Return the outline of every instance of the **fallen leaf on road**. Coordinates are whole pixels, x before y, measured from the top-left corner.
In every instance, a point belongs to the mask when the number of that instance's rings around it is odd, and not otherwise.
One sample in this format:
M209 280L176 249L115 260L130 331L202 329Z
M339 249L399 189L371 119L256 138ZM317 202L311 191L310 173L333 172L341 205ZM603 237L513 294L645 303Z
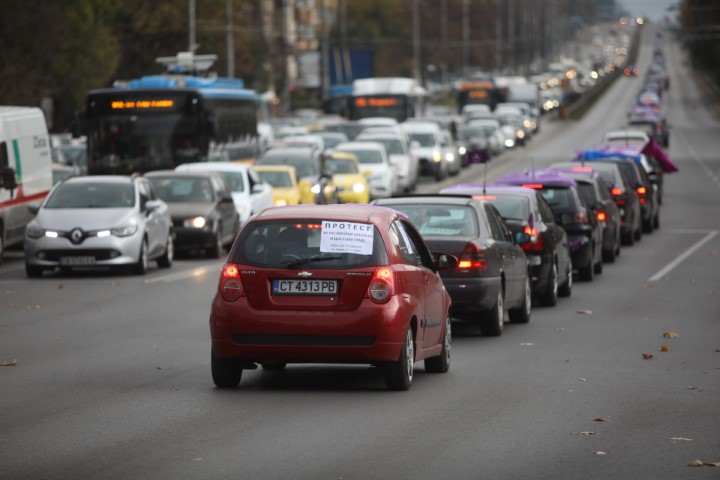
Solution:
M671 351L670 347L666 345L661 345L659 349L659 350L663 352L667 352Z
M716 461L718 462L705 462L704 465L707 466L716 467L720 467L720 461Z
M690 390L697 390L701 391L702 389L700 387L694 386L687 386L687 389Z
M597 417L593 419L593 421L598 422L607 422L608 420L608 419L601 417Z
M583 382L587 382L587 379L585 378L581 378L583 377L579 378L579 380Z
M643 353L642 356L642 358L646 360L652 359L655 357L652 354L648 353Z
M176 391L179 389L175 386L173 386L172 385L171 390Z
M521 346L533 346L536 344L529 342L523 342L525 343L520 343Z
M688 464L687 466L696 467L700 467L704 466L704 462L702 460L698 460L696 459Z
M560 332L564 332L568 330L567 328L563 327L560 327L556 328L556 331Z
M691 441L693 440L689 438L679 437L671 437L670 440L673 441Z
M593 435L597 435L597 433L596 432L588 431L583 431L585 432L580 432L581 435L584 435L588 436Z
M592 313L592 311L590 310L577 310L576 313L578 314L591 315Z
M62 284L57 284L56 283L55 288L61 290L64 288L64 285Z
M594 452L596 455L603 456L607 455L607 452L603 451L596 451Z
M12 360L10 361L2 362L0 363L0 367L6 367L15 366L17 365L17 361L16 360Z
M168 367L160 365L155 368L158 370L167 370L168 368Z
M664 338L675 338L679 336L677 333L670 331L666 332L663 335Z

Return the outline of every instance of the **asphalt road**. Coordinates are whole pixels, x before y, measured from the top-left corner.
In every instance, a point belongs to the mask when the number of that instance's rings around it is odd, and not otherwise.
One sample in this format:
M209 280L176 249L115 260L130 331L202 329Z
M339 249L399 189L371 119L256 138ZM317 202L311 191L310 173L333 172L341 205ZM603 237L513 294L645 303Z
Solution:
M720 462L720 169L720 122L712 117L677 45L666 46L672 76L668 102L672 127L670 155L681 171L667 177L660 229L629 248L592 283L576 283L572 295L553 308L535 308L529 325L508 325L500 338L485 338L471 325L455 323L451 370L445 375L424 374L421 362L410 392L387 392L380 371L364 366L289 366L285 372L248 371L236 391L215 390L210 375L209 309L221 261L179 259L170 271L152 268L146 277L87 274L25 279L21 252L12 252L0 270L0 363L16 360L16 366L0 367L0 479L215 479L471 479L718 479L720 467L688 467L692 461ZM621 77L583 121L546 123L528 148L492 161L487 179L534 164L536 168L571 157L575 149L597 144L604 132L622 124L640 79ZM481 181L484 166L475 166L450 181ZM649 61L653 35L646 35L640 63L641 71ZM438 184L423 183L421 191L436 191Z

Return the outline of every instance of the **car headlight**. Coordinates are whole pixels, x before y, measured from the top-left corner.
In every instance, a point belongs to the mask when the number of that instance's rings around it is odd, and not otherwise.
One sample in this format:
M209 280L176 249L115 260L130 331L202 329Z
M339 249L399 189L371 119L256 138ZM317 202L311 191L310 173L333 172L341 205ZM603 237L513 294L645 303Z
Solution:
M40 238L45 235L45 230L40 227L37 223L32 222L27 225L26 230L26 235L31 238Z
M208 222L206 218L201 216L191 218L184 220L184 226L190 228L194 228L201 229L205 227Z
M357 193L361 193L365 191L365 185L361 183L355 183L352 187L353 192Z
M459 146L458 153L461 155L465 155L467 151L466 147L465 146L461 146L460 148Z
M505 146L509 148L513 147L514 145L514 141L511 139L506 139L505 142Z
M118 237L125 237L130 236L136 233L138 228L137 224L132 224L124 226L117 227L110 230L111 234ZM103 232L98 232L98 236L100 237Z
M517 132L517 136L519 139L523 139L525 136L525 132L521 130L518 130Z
M278 199L274 201L274 206L284 206L288 205L288 203L286 199Z
M450 152L446 153L446 160L449 162L453 162L455 158L454 154Z
M316 184L311 187L311 192L314 194L319 194L321 190L321 186L320 184Z
M434 162L437 163L441 162L442 160L442 155L440 151L434 150L432 156Z

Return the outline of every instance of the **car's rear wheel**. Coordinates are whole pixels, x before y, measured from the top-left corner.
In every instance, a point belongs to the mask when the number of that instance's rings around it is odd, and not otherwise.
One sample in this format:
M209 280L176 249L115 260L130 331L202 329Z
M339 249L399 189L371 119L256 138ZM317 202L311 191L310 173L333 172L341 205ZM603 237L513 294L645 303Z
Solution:
M531 297L532 299L530 281L528 276L525 283L525 289L522 303L519 307L509 310L509 318L512 323L521 324L529 323L531 316Z
M444 373L449 370L450 362L450 356L452 339L451 328L451 319L448 314L446 321L446 324L442 339L442 347L441 354L435 357L431 357L424 360L425 371L429 373Z
M408 327L404 343L398 360L385 364L384 368L386 387L391 390L404 391L409 389L412 383L414 372L414 344L412 328Z
M0 264L1 266L3 262L4 248L4 231L2 223L0 223Z
M174 258L174 244L173 233L171 230L168 234L167 243L166 241L165 251L163 255L157 259L157 263L158 267L163 268L171 268Z
M495 305L491 310L481 313L480 327L483 335L490 336L499 336L502 334L504 326L504 294L502 286L499 290Z
M213 381L218 388L235 388L239 383L243 372L241 368L239 368L238 363L235 359L229 358L219 358L212 354L211 355L211 370Z
M38 266L30 265L26 263L25 265L25 269L27 277L32 278L37 278L42 277L44 270L43 268Z
M222 225L218 224L218 227L214 235L213 241L213 245L208 251L208 257L213 258L220 258L223 250L222 229Z
M149 260L148 261L148 257L147 240L143 239L139 253L138 260L133 269L133 273L139 275L143 275L147 273Z
M541 305L546 306L554 306L557 304L558 292L558 278L557 265L553 263L550 274L545 291L540 294L538 299Z

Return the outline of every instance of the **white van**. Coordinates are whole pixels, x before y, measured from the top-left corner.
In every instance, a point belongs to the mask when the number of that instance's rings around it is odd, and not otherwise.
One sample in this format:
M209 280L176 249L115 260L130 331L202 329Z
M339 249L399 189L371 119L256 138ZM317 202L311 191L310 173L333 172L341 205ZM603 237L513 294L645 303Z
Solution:
M50 142L44 115L40 108L28 107L0 107L0 264L5 248L23 243L26 224L34 217L27 206L33 204L39 205L52 187L52 176Z

